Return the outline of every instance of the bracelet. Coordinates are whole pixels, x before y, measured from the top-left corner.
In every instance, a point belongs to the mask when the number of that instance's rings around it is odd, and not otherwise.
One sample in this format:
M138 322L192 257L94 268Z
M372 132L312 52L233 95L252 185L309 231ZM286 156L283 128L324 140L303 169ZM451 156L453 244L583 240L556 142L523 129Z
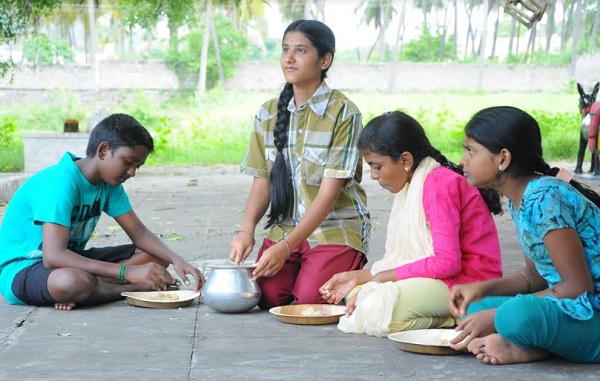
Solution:
M530 279L521 271L517 272L527 281L528 285L528 292L526 293L530 294L532 291L532 284Z
M290 247L289 243L285 237L283 237L282 240L286 245L287 249L287 256L289 259L289 257L291 253Z
M125 263L121 263L120 266L120 268L118 278L119 281L123 281L124 280L124 276L126 265Z
M241 232L241 233L245 233L249 235L251 237L252 237L253 242L253 246L256 242L255 239L253 235L247 231L243 230L238 230L234 231L234 236Z

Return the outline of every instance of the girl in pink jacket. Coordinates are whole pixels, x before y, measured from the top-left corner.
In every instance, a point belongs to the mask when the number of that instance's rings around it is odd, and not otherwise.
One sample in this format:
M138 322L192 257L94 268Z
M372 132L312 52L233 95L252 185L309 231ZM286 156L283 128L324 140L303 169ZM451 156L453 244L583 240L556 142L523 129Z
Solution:
M429 142L421 125L407 114L397 111L383 114L369 122L360 135L358 147L371 170L371 178L395 195L388 225L384 257L370 268L336 274L319 289L328 303L339 303L346 297L346 316L342 317L338 326L343 331L381 336L404 330L451 327L457 324L448 307L448 296L453 285L502 277L502 269L499 240L492 214L502 213L499 193L488 189L480 189L470 186L462 174L462 170L451 163Z

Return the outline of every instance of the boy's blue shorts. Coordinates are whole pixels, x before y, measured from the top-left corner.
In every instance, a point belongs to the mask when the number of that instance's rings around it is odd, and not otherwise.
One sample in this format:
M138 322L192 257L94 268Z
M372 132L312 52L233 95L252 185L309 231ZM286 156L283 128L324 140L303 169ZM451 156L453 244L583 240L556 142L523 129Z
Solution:
M25 268L16 275L12 283L12 291L17 298L28 305L42 306L55 304L56 302L51 296L48 290L48 279L52 271L57 269L44 268L43 261ZM136 250L136 246L132 244L100 248L91 248L79 254L88 258L112 263L116 263L130 258Z

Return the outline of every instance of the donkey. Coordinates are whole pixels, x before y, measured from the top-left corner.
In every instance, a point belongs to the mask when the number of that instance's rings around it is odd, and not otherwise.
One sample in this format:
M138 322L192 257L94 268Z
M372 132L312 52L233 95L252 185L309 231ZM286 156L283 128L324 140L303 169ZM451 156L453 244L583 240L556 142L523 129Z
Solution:
M582 123L580 131L580 141L576 164L575 173L582 173L582 165L586 148L588 146L592 155L590 168L589 172L597 176L600 174L600 167L598 163L599 158L598 153L598 144L597 140L598 130L598 121L600 118L600 102L596 102L596 97L600 87L600 82L597 82L590 94L586 94L581 84L577 82L577 88L580 95L579 102L579 108L582 118Z

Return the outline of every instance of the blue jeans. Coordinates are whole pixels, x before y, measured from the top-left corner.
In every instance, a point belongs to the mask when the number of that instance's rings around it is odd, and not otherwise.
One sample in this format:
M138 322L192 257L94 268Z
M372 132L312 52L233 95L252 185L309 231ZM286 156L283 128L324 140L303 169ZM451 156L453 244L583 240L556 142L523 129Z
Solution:
M480 301L471 303L468 308L467 315L490 309L497 308L494 320L495 327L498 334L505 339L525 350L542 349L570 361L582 363L600 363L600 311L594 311L593 317L589 320L583 321L574 319L565 314L557 305L548 298L531 295L518 295L513 297L486 297Z

